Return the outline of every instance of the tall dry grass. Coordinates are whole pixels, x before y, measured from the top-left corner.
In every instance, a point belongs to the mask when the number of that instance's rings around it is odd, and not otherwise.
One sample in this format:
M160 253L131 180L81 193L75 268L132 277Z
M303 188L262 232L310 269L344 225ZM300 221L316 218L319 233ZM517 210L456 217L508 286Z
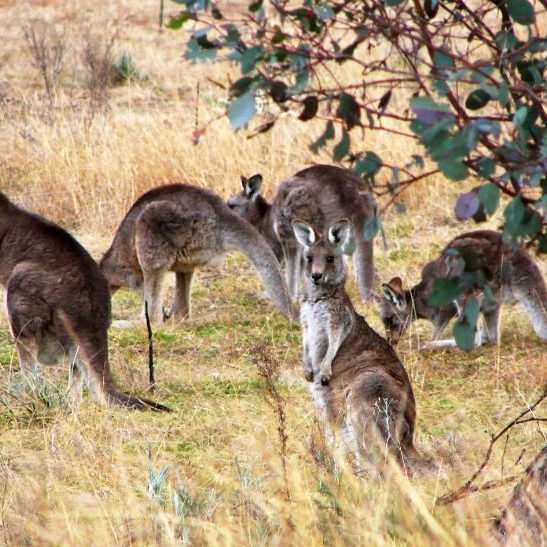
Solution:
M547 380L546 354L521 313L510 310L505 314L502 346L464 355L457 352L417 353L415 343L428 338L427 326L416 324L399 349L411 378L418 403L417 446L441 461L447 477L411 478L393 468L382 482L354 476L341 461L334 462L316 432L312 409L300 371L300 332L254 296L260 287L250 267L232 257L223 271L201 271L193 288L195 320L185 325L167 325L156 333L157 398L174 408L172 416L137 414L98 408L88 399L74 410L64 397L65 369L46 370L44 384L33 393L23 389L5 318L0 319L0 543L11 545L171 545L190 544L263 545L491 545L491 520L509 500L511 485L438 509L433 499L466 480L481 461L489 435L534 399L539 385ZM239 175L262 172L270 196L278 181L310 163L331 160L328 151L315 157L306 146L321 130L321 123L301 124L288 115L270 132L252 139L232 132L225 119L211 124L200 144L193 144L193 132L224 112L225 89L232 75L230 66L192 65L181 62L182 33L157 32L159 1L1 0L0 11L0 189L21 204L75 230L96 256L103 251L127 208L146 189L169 182L191 182L226 196L239 189ZM452 219L451 204L460 186L437 177L410 188L404 197L409 214L388 213L385 223L390 249L377 255L381 279L397 274L416 282L421 266L451 237L463 228ZM81 55L89 38L104 45L115 35L114 59L129 51L142 78L108 89L107 108L93 109ZM38 18L66 33L68 47L54 105L50 103L24 40L23 27ZM145 328L110 332L111 363L121 387L142 392L146 387L147 338ZM515 430L505 444L497 448L483 478L487 481L520 472L545 441L542 424L526 424ZM285 409L287 483L280 458L279 418L265 400L268 396L253 359L257 342L265 345L283 370L276 381ZM409 141L378 130L363 134L362 148L373 150L395 165L419 150ZM115 318L136 317L139 307L137 296L121 291L113 301ZM380 323L375 310L366 309L367 319L379 330ZM166 3L166 15L180 8Z
M3 8L4 27L0 34L0 51L4 51L0 71L3 99L0 103L0 187L25 206L64 224L94 231L111 232L135 198L149 188L170 182L187 182L209 188L226 197L239 189L239 175L261 172L267 181L266 194L271 195L279 181L309 164L331 161L329 148L316 157L307 147L322 130L322 122L299 123L289 114L268 133L248 140L246 132L235 134L225 119L213 122L199 144L193 144L193 132L222 115L225 109L226 88L234 72L229 65L191 65L182 61L181 32L157 33L157 2L134 5L124 1L100 10L91 2L63 3L30 3L33 21L50 24L66 39L66 57L53 112L24 38L23 26L30 24L21 4L13 2ZM116 35L112 56L130 52L142 79L108 90L108 109L95 111L82 59L90 39L96 49L108 45ZM366 150L374 150L392 164L401 165L420 150L412 140L379 130L361 134L355 129L352 136ZM437 207L440 201L448 203L458 190L437 177L418 184L407 192L404 199L411 208ZM356 77L345 69L337 68L340 79ZM264 109L256 124L267 115L271 105ZM379 178L386 180L391 174L387 171ZM177 9L169 6L168 13Z

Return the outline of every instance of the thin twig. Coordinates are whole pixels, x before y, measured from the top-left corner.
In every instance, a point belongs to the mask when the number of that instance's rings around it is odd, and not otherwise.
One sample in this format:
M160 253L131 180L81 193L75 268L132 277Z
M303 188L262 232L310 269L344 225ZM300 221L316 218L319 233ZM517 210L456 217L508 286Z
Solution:
M479 491L474 483L481 474L489 462L495 443L514 426L531 421L541 421L544 419L531 419L521 420L522 417L530 413L543 401L547 398L547 384L540 397L530 406L513 419L496 434L491 437L490 443L482 463L467 482L461 487L451 492L445 494L435 500L435 505L446 505L454 502L474 492Z
M148 353L149 375L149 391L154 392L155 386L155 370L153 350L153 334L150 321L148 310L148 301L145 300L144 306L146 323L148 334Z

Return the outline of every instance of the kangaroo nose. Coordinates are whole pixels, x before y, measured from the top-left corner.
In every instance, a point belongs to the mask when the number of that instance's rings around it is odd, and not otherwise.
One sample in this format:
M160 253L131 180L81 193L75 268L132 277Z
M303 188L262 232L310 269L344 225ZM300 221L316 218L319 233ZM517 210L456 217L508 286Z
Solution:
M311 276L314 281L317 281L321 279L322 277L322 273L320 272L313 272Z

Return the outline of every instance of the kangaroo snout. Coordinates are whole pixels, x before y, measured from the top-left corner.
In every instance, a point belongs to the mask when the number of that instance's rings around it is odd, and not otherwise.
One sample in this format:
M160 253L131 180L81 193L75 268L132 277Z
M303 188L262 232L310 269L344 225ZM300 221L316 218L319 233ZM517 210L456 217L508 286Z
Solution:
M318 282L323 276L322 272L312 272L311 276L313 281Z

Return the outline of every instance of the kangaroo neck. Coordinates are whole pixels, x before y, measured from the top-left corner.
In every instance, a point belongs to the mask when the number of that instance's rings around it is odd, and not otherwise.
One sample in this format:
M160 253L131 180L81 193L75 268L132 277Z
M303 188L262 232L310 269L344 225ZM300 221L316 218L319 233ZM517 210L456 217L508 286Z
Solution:
M309 303L319 303L324 301L333 300L346 299L348 298L343 285L315 285L312 281L306 280L302 301Z

